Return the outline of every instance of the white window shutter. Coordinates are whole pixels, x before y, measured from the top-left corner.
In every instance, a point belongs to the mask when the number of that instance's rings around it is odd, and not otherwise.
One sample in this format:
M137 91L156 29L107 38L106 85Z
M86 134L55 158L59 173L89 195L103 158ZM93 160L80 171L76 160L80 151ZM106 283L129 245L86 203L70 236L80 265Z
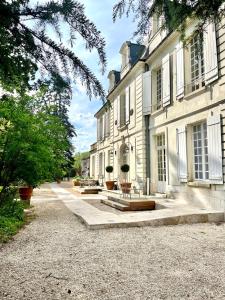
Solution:
M116 98L113 103L113 114L114 120L113 118L114 122L113 122L115 126L115 121L117 121L117 98Z
M98 117L97 122L97 141L101 140L100 139L100 120Z
M177 128L177 146L178 164L178 177L180 182L187 182L187 152L186 133L186 127L184 126Z
M177 99L182 99L184 96L184 54L183 43L181 42L180 41L176 48L176 95Z
M120 96L118 96L116 102L117 100L117 127L120 127Z
M162 95L162 101L163 107L168 106L170 103L170 67L170 56L168 53L162 60L162 90L163 88Z
M128 123L129 125L130 119L130 87L128 87L130 86L126 87L125 103L125 110L126 108L125 114L126 120L125 120L127 125Z
M152 106L152 102L151 85L151 71L150 71L143 73L142 77L143 81L143 114L146 115L150 114L151 112Z
M216 32L215 25L213 22L209 22L206 26L203 34L204 38L203 49L204 47L204 56L205 76L205 81L206 85L209 84L217 79L218 79L218 64L217 53Z
M209 174L209 180L216 183L222 184L223 183L223 179L222 158L222 153L221 132L221 124L220 115L214 115L216 116L212 116L208 117L207 121L207 125L208 147L208 152Z
M110 134L110 111L108 108L108 111L106 113L106 135L109 136Z
M102 119L102 126L101 131L102 129L102 140L104 140L105 136L105 114L103 114Z

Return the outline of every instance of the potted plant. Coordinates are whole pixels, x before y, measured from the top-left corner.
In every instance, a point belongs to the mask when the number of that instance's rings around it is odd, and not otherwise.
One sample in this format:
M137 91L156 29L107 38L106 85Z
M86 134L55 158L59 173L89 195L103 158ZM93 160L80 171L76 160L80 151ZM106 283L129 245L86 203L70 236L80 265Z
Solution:
M30 201L33 191L33 187L29 186L22 186L24 187L19 187L19 191L20 199L22 200L30 203Z
M108 180L110 181L106 181L106 186L108 190L113 190L114 188L114 181ZM111 173L113 172L113 167L111 166L107 166L105 170L106 170L106 172L110 174ZM109 176L110 178L110 175Z
M83 179L79 176L75 176L73 182L74 186L80 186L80 180Z
M18 182L19 186L18 190L19 194L21 200L26 202L26 203L30 204L30 200L33 192L33 187L30 183L23 181L25 180L21 180Z
M121 188L123 193L130 193L131 187L131 183L127 182L125 177L125 181L121 183L120 182ZM130 168L128 164L125 164L121 166L121 170L124 174L125 172L125 176L126 178L126 173L128 173Z

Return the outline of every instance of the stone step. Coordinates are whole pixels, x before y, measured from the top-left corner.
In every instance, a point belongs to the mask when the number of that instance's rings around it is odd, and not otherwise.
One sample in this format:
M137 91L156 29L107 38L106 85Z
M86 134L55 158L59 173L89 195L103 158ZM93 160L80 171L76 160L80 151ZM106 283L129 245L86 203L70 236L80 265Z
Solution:
M129 206L130 207L137 207L139 206L144 208L146 207L150 207L150 209L154 209L155 203L154 199L148 199L138 198L134 199L124 198L120 198L116 197L108 196L108 199L115 202L125 205Z
M90 187L85 188L75 187L73 189L81 194L97 194L102 191L101 190L100 188L93 188L95 187L91 188L92 187L88 188Z
M109 196L107 200L101 200L102 203L107 204L115 208L117 208L121 210L120 208L122 207L126 207L128 209L125 209L131 211L148 210L153 210L156 208L156 204L154 200L136 199L131 199L133 200L127 199L125 199L110 197Z
M130 210L129 207L129 206L123 204L107 199L101 199L101 203L103 203L104 204L112 207L122 211L126 211Z
M167 197L167 195L166 194L156 193L149 195L140 195L137 193L133 193L131 192L127 198L136 199L141 198L139 199L153 200L162 199L166 199ZM116 198L121 198L122 194L123 195L121 191L119 190L108 190L104 188L102 188L102 191L100 193L101 195Z

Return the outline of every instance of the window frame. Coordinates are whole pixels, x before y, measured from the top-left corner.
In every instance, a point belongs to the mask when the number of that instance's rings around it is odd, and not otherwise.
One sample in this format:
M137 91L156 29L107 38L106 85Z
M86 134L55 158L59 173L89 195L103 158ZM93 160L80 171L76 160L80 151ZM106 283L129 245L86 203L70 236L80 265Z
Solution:
M192 146L192 168L193 176L192 176L194 181L203 182L209 182L209 174L208 155L208 138L207 127L207 123L206 119L191 125ZM201 155L198 154L200 153L194 154L196 149L198 153L199 147L195 148L195 141L198 144L199 139L195 140L194 138L194 134L198 134L200 132L201 136L200 141L201 139ZM200 168L196 169L195 167L196 165L200 166L199 160L196 164L195 159L196 156L201 158L201 162L202 168L201 173L202 171L202 178L196 178L196 172L200 174ZM199 131L194 132L194 127L195 127L199 126L200 124L200 131ZM205 145L205 140L207 141L207 145ZM205 131L206 133L206 140L205 137ZM207 152L206 150L207 147ZM207 168L205 167L208 166Z
M201 88L205 86L204 75L205 72L204 61L203 38L203 34L201 33L191 39L189 48L190 54L189 61L190 59L190 81L189 85L191 90L187 92L188 94L197 91ZM195 75L197 71L198 75Z
M156 110L158 110L162 108L162 93L163 89L162 80L162 65L155 70L156 76ZM160 98L160 102L159 100ZM160 73L160 76L159 75ZM159 79L160 78L160 81Z

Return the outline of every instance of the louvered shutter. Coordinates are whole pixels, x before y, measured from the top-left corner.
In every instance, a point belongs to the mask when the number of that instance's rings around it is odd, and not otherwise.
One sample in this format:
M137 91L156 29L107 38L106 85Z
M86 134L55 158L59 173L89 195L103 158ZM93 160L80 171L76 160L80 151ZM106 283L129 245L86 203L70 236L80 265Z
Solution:
M213 22L209 22L206 26L203 34L204 38L203 48L204 50L204 59L205 77L205 81L206 85L209 84L217 79L218 79L218 64L217 53L216 34L215 25Z
M183 126L177 129L177 146L178 164L178 177L180 182L187 182L187 154L186 135L186 128L187 127Z
M216 183L222 184L223 182L222 158L222 154L221 133L221 124L220 115L214 115L216 116L212 116L208 117L207 122L207 126L208 148L208 153L209 175L209 180Z
M151 71L150 71L143 73L142 77L143 81L143 114L146 115L147 115L151 113L152 106L152 102L151 85Z
M100 139L100 120L98 117L97 122L97 141L101 140Z
M126 124L129 124L130 120L130 89L129 85L126 89L125 102L125 112Z
M101 140L104 140L105 134L105 113L102 117L101 128Z
M120 96L118 96L117 99L117 127L120 127Z
M106 125L107 123L106 128L106 135L109 136L110 134L110 111L109 108L106 114Z
M170 103L170 56L168 53L162 60L162 90L163 88L162 95L163 100L162 98L163 107L168 106Z
M99 155L97 151L95 158L96 156L95 163L95 172L97 173L95 173L98 178L99 176Z
M177 99L179 99L183 98L184 94L184 54L183 43L181 42L177 45L176 50L176 95Z

